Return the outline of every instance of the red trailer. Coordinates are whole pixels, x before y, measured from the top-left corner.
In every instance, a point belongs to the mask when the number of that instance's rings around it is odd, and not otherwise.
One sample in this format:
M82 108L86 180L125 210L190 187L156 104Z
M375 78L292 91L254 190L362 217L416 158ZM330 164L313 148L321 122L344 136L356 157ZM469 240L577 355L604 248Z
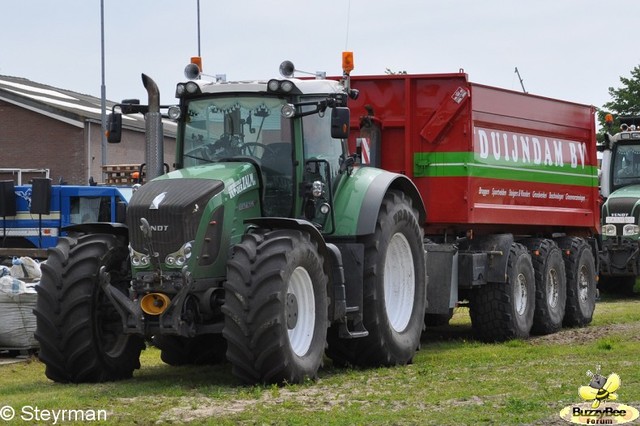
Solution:
M524 286L517 288L528 274L514 265L520 254L531 257L537 287L533 332L541 334L556 331L562 324L583 325L591 321L595 296L597 246L595 238L599 224L598 190L594 107L471 83L465 73L415 75L351 76L351 88L359 90L359 98L350 102L352 134L350 141L352 150L358 145L371 165L406 175L412 179L422 198L426 219L424 225L429 276L427 322L442 323L458 301L469 300L474 327L481 337L491 340L524 333L528 320L523 319L523 329L503 330L500 315L527 317L526 306L533 294ZM504 307L498 300L509 299Z

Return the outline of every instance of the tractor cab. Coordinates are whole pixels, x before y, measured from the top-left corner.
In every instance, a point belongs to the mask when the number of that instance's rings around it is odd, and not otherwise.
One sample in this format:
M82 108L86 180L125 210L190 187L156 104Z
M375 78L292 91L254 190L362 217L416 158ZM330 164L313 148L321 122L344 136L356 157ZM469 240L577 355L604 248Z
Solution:
M180 101L179 106L171 109L170 114L178 123L176 169L205 168L215 164L248 163L255 168L260 190L260 209L262 217L302 218L314 224L321 232L330 233L333 227L331 220L332 203L331 194L339 180L340 172L346 170L346 139L349 127L349 118L345 88L341 82L318 79L301 80L293 78L293 65L282 80L275 79L261 82L211 82L197 78L177 85L176 96Z

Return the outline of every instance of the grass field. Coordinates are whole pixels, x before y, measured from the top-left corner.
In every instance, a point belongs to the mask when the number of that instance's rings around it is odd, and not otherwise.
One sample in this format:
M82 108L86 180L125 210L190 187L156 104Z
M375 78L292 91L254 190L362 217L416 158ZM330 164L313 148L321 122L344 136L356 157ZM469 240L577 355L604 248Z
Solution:
M44 365L34 358L26 362L0 366L0 424L32 424L41 419L43 424L63 424L59 418L76 419L81 409L86 417L101 410L107 419L104 424L241 424L318 424L327 425L416 424L450 425L471 424L568 424L559 418L558 412L565 406L582 402L577 392L578 387L590 383L586 373L601 364L603 375L617 372L623 381L617 395L620 402L640 409L640 298L598 301L593 323L585 329L569 329L553 335L499 344L484 344L472 340L468 312L463 307L456 310L451 326L428 330L423 337L422 346L412 364L404 367L358 370L333 368L327 359L318 380L300 385L282 386L242 386L232 377L229 364L205 367L170 367L161 362L158 349L150 348L144 351L141 359L142 367L131 380L113 383L72 385L53 383L44 376ZM14 420L3 422L8 405L15 413Z

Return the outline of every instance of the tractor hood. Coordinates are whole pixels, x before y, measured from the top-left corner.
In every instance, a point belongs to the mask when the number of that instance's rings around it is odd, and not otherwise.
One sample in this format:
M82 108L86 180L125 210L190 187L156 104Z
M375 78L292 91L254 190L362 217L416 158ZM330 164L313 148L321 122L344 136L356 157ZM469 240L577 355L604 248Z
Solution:
M222 194L223 201L231 199L245 191L258 188L259 181L256 170L251 164L245 163L230 162L195 167L176 171L163 175L140 187L132 196L127 213L127 223L130 233L130 243L133 250L144 254L147 250L141 225L141 218L147 219L153 234L153 249L163 260L167 254L177 252L185 243L194 240L205 211L211 208L210 203L218 194Z

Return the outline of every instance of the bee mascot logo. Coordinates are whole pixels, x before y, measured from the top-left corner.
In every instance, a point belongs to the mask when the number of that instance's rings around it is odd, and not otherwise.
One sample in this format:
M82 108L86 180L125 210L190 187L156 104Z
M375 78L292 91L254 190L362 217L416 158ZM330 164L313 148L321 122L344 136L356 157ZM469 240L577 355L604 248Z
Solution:
M613 373L606 377L600 374L600 366L598 365L594 374L591 370L587 370L587 376L592 378L589 385L580 387L578 392L581 398L586 401L593 401L591 407L595 409L600 406L601 401L608 400L617 400L617 394L615 393L621 385L621 380L617 373Z
M583 385L578 388L578 394L585 402L568 406L564 408L560 411L560 417L565 420L575 424L587 425L620 424L628 423L637 419L640 414L636 408L613 401L618 401L618 394L616 393L622 384L620 376L616 373L612 373L607 376L601 374L601 367L598 365L595 373L591 371L587 371L587 375L590 379L589 385Z

